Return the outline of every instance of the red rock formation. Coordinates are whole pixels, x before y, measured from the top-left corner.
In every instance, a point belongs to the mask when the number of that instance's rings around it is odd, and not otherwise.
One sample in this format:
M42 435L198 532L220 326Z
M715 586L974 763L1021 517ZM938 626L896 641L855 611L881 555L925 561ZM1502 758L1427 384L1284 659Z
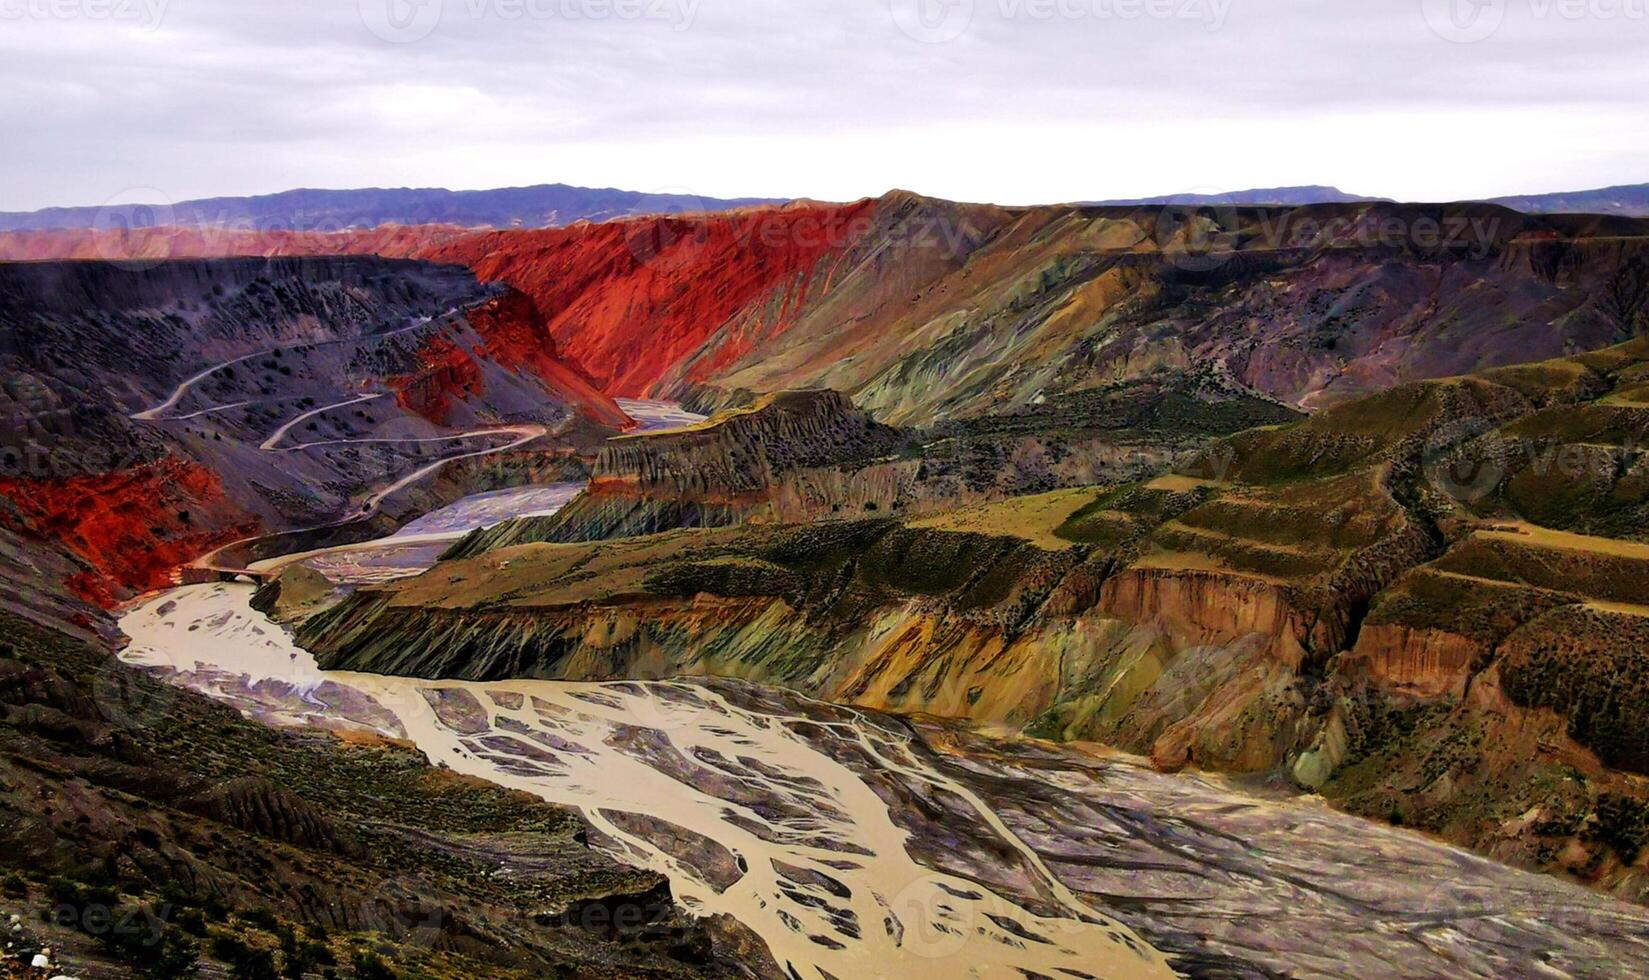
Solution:
M419 415L437 425L444 425L455 401L462 401L482 393L485 383L479 366L470 354L444 335L436 334L426 339L417 354L421 369L417 373L390 380L390 386L395 390L397 403L403 408Z
M524 371L535 375L593 420L627 431L636 425L610 397L603 393L575 367L562 360L544 319L530 297L513 289L503 297L468 311L468 322L485 343L485 356L508 370L520 373Z
M854 244L869 228L875 202L848 205L802 205L687 218L648 218L530 232L506 231L477 234L432 245L416 257L465 263L486 281L503 281L532 297L565 356L577 364L609 395L643 396L668 370L697 352L707 338L754 305L768 303L771 322L764 332L771 337L793 318L821 260ZM735 350L723 355L729 361L741 353Z
M258 526L226 500L219 477L205 468L170 457L152 464L111 473L56 480L0 479L0 493L11 505L0 509L0 520L12 530L58 542L90 566L66 583L78 596L107 608L132 594L168 586L173 571L202 553L255 532Z
M581 373L609 395L643 396L669 370L698 353L705 341L735 319L754 317L762 339L778 335L800 314L821 261L848 248L870 229L876 202L865 201L850 205L798 205L689 217L651 217L544 230L470 233L450 226L396 227L344 233L256 232L216 229L167 228L109 231L0 233L0 260L59 258L158 261L170 258L244 255L363 254L453 262L471 267L483 280L506 283L530 297L542 317L531 329L559 342L541 376L557 382ZM711 361L693 366L698 378L747 354L757 341L749 333L724 342ZM609 422L615 407L603 409Z
M1203 259L1185 252L1186 236L1161 208L1013 208L955 204L898 192L850 205L801 204L695 216L639 218L545 230L468 231L450 227L394 227L330 234L173 229L0 234L0 258L363 253L457 263L531 296L564 361L610 395L692 396L701 407L738 404L745 393L805 388L840 389L884 421L918 423L1025 409L1104 384L1211 366L1283 402L1316 410L1406 381L1600 348L1641 332L1649 314L1649 222L1582 215L1531 216L1484 205L1425 206L1366 202L1287 209L1241 208L1218 216L1231 249Z

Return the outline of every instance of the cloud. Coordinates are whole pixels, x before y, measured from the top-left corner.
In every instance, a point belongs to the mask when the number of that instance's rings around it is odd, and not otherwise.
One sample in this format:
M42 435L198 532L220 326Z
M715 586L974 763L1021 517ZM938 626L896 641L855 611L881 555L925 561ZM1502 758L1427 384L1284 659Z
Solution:
M1299 182L1339 183L1358 192L1439 199L1641 181L1649 130L1646 0L1438 0L1496 16L1486 38L1448 37L1457 21L1426 16L1434 0L1339 5L1295 0L466 0L292 0L0 0L0 121L11 151L0 157L0 210L99 202L134 187L157 187L173 199L310 186L417 185L475 187L561 180L648 190L685 187L707 195L860 197L897 185L964 198L1018 203Z

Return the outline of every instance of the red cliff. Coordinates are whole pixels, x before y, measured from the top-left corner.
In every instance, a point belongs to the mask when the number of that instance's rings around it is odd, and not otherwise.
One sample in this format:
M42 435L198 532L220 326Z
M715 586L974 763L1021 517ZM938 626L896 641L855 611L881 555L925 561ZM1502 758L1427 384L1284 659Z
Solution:
M416 257L463 263L485 280L505 282L533 298L563 356L582 368L606 394L641 397L674 366L690 357L726 323L762 304L767 336L781 332L801 305L822 260L851 246L869 229L875 202L850 205L806 205L683 218L648 218L528 232L506 231L483 233L432 244Z
M0 511L0 521L15 531L60 543L89 567L67 583L78 596L107 608L130 595L168 586L173 571L202 553L256 531L258 525L226 499L219 477L203 467L170 458L150 464L109 473L54 480L0 479L0 494L10 505Z

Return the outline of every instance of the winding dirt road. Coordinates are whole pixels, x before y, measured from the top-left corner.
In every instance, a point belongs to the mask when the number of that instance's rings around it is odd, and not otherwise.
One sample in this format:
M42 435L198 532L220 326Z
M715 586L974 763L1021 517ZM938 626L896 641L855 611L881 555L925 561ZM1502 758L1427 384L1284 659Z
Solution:
M192 387L222 370L260 357L271 356L277 351L318 348L340 344L386 339L419 329L434 321L436 317L430 315L413 324L384 333L354 338L341 338L323 341L295 343L253 352L209 367L179 383L164 401L150 408L130 415L132 420L154 422L177 421L228 408L244 406L248 402L213 407L184 416L165 417L189 392ZM440 316L450 316L459 311L453 308Z
M284 447L280 445L295 427L309 419L340 408L367 403L387 397L383 391L356 396L306 411L282 424L257 446L263 452L289 453L320 447L363 444L424 444L454 442L505 435L516 436L510 443L444 456L405 475L368 495L357 508L333 522L237 540L198 559L189 566L201 570L229 574L254 574L250 569L225 566L216 561L219 556L267 537L320 532L365 520L375 515L389 497L435 473L452 462L516 450L550 433L546 426L531 424L497 426L433 437L335 439ZM252 404L249 400L201 409L185 415L170 415L196 384L229 367L271 354L276 350L307 349L336 344L383 339L419 329L436 319L428 316L417 323L378 335L285 346L248 354L213 365L180 382L161 403L128 416L135 421L158 422L181 421Z
M300 415L283 424L260 445L260 449L266 451L274 451L290 430L307 419L341 408L373 401L386 397L384 393L375 393L357 397L311 410ZM300 446L291 448L306 448Z

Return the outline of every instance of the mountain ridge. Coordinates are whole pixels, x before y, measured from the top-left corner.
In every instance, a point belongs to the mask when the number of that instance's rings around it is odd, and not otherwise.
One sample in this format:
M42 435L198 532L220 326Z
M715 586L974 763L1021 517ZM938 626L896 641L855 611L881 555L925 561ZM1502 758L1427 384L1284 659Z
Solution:
M1223 363L1237 382L1268 398L1309 409L1400 383L1616 344L1643 328L1649 222L1615 215L1528 215L1493 204L1406 205L1381 202L1203 209L1078 206L1014 208L956 203L898 192L845 205L796 203L709 215L641 217L555 229L470 231L444 226L323 234L173 229L0 233L0 259L137 258L147 261L204 254L366 254L458 264L531 297L564 355L609 396L674 398L713 412L763 392L817 388L841 390L891 423L910 424L1031 408L1038 400L1200 363Z
M54 231L96 228L136 228L172 225L201 228L242 226L248 230L336 231L392 225L452 224L467 227L558 227L584 220L603 220L634 214L681 213L780 203L787 199L754 198L720 199L685 193L649 193L557 183L501 188L457 191L434 187L333 189L299 188L262 195L222 196L164 203L53 207L27 212L0 212L0 231Z
M800 203L835 203L813 198L711 197L682 191L652 193L555 183L466 190L431 187L300 188L256 195L224 195L180 201L92 206L55 206L33 210L0 212L0 232L149 228L171 226L271 232L290 231L335 232L399 226L448 224L461 228L556 228L584 221L607 221L624 217L722 211ZM1393 198L1350 193L1332 185L1293 185L1222 192L1194 192L1078 201L1074 207L1162 207L1301 206L1360 203L1405 203ZM1465 199L1455 203L1494 203L1530 214L1590 213L1637 217L1649 216L1649 182L1590 189ZM883 199L923 194L895 189L879 196ZM1020 206L1013 211L1060 205L1052 204Z

